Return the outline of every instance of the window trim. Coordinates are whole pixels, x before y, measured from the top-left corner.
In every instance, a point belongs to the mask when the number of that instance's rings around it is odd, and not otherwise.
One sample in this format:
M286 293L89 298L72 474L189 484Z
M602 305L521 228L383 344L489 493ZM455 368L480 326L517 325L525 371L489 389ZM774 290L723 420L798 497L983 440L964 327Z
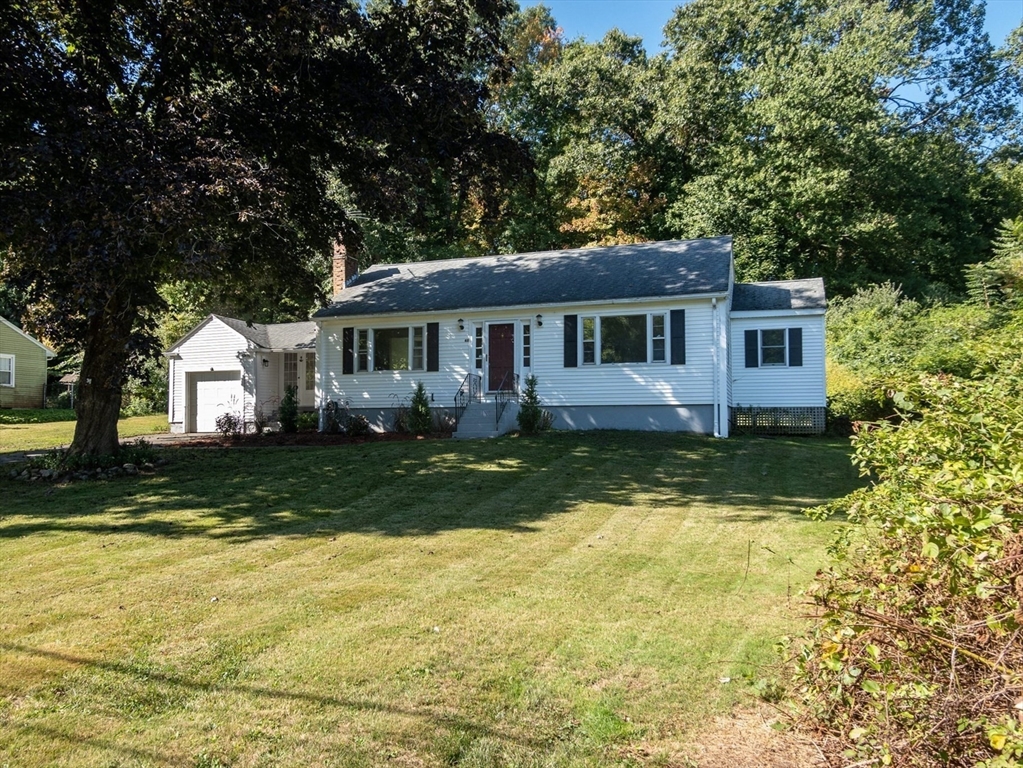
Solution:
M9 370L10 374L10 383L0 383L0 386L13 388L16 384L15 371L15 355L11 354L0 354L0 360L9 360L10 362Z
M532 368L532 338L533 337L531 323L529 320L520 320L521 334L521 366L523 370Z
M579 328L577 338L578 367L591 366L666 365L669 363L668 342L670 338L670 314L668 310L651 310L644 312L609 312L578 315ZM609 317L645 317L646 360L641 361L625 362L603 362L602 357L602 319ZM663 319L663 335L656 338L664 343L661 360L654 360L654 346L655 338L653 334L655 316ZM593 361L586 360L586 343L593 343ZM589 320L593 320L593 339L588 339L586 333L586 325Z
M789 336L787 328L762 328L758 330L758 358L760 367L774 368L789 367ZM764 349L765 351L764 334L767 332L777 332L781 334L782 338L782 345L769 345L766 349L781 349L783 353L783 362L765 362Z
M355 373L376 372L380 373L423 372L428 371L428 328L426 323L374 327L370 326L356 328L354 345ZM408 330L408 348L407 357L409 367L401 369L376 369L375 364L375 335L377 331L403 330ZM417 351L419 355L419 367L414 367ZM366 344L365 349L360 346L363 340ZM417 333L419 341L418 350L416 346Z

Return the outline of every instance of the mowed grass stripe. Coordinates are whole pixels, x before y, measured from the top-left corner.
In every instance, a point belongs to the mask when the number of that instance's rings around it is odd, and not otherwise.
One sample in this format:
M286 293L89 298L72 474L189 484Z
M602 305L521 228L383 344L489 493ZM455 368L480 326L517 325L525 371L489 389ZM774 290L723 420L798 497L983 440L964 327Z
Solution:
M465 444L435 441L314 449L178 451L163 477L53 488L24 487L0 521L0 540L13 557L0 564L0 577L13 586L13 600L0 609L0 754L22 765L198 764L253 765L375 765L387 760L416 765L613 764L631 743L670 759L688 733L744 696L744 685L717 682L773 663L770 644L797 621L786 600L790 579L798 588L822 559L830 528L809 523L798 514L803 505L845 492L857 483L841 444L827 441L712 440L679 436L593 433Z

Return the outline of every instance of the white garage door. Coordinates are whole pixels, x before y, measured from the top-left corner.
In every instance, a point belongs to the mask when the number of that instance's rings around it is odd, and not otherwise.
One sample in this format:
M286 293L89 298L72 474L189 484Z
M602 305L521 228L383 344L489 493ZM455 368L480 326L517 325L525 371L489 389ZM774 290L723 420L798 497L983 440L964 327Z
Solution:
M243 392L241 382L240 371L212 371L191 374L195 432L212 432L216 430L216 418L230 411L242 416L242 400Z

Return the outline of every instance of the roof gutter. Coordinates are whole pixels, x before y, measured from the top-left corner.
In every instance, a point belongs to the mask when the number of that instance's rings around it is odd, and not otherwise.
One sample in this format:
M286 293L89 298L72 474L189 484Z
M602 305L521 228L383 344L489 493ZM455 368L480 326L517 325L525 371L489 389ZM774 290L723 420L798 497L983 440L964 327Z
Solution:
M655 296L649 297L559 302L530 303L502 305L419 310L420 311L380 311L346 314L338 314L314 315L311 320L318 323L326 320L375 316L414 316L428 314L454 314L476 312L512 311L536 308L566 308L592 306L596 304L603 305L631 305L671 301L681 301L710 299L714 300L727 298L728 291L668 296Z

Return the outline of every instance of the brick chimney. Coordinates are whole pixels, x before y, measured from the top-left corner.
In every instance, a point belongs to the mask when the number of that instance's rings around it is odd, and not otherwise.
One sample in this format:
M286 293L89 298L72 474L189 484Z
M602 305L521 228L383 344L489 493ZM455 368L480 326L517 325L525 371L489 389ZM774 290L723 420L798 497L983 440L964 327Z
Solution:
M344 290L346 282L358 273L358 259L353 255L349 255L343 242L335 241L332 266L332 282L333 294L336 296Z

